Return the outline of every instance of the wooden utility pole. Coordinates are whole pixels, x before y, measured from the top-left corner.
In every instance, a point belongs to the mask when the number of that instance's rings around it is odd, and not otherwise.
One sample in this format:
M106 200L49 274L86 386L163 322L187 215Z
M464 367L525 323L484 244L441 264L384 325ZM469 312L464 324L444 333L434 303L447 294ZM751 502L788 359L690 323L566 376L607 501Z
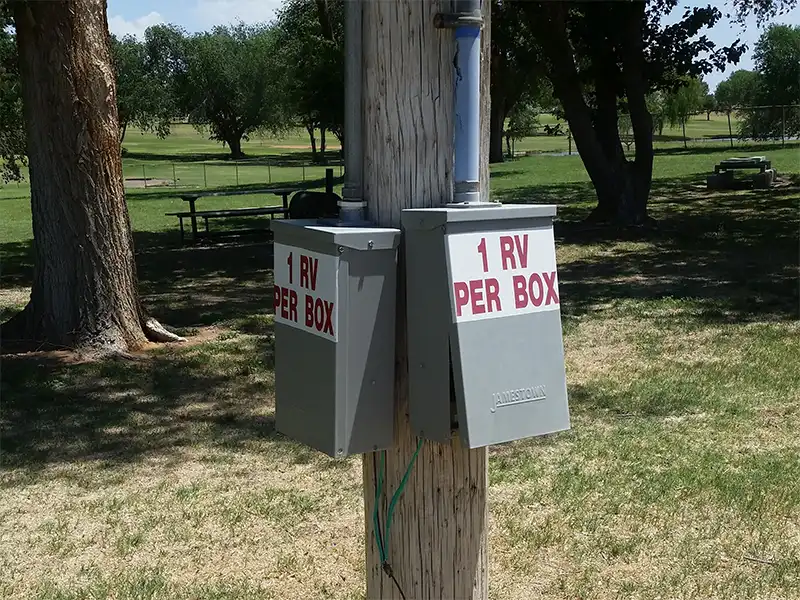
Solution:
M450 3L445 0L394 0L390 2L366 1L363 8L363 196L368 204L368 217L382 226L400 227L401 209L444 205L453 199L454 31L434 27L435 14L450 11ZM387 546L387 559L396 583L382 566L375 539L373 508L378 484L375 466L381 467L381 452L363 456L368 599L455 599L486 600L488 596L487 547L487 448L466 450L456 438L448 446L425 440L394 512ZM383 529L390 497L397 490L419 442L409 428L407 413L407 372L404 274L400 250L396 377L396 447L386 452L379 517ZM483 0L481 119L481 168L482 192L488 197L490 1Z

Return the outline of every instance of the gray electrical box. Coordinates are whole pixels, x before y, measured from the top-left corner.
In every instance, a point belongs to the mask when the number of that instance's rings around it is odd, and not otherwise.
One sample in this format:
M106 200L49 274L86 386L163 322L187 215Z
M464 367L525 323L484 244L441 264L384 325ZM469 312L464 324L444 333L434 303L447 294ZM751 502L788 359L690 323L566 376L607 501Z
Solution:
M398 229L319 225L317 220L274 220L274 284L276 427L279 432L332 456L338 457L392 447L393 442L396 280L397 250L401 234Z
M402 215L407 275L409 406L411 426L419 436L444 442L457 433L466 447L479 447L569 429L569 420L553 227L555 207L546 205L505 206L497 204L474 207L451 207L404 210Z

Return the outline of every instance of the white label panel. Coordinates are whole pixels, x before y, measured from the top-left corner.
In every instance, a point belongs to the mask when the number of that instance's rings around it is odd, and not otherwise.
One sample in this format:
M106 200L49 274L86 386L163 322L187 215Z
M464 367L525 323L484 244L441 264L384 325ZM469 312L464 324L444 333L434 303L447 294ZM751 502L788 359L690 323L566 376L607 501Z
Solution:
M557 275L553 228L536 228L519 230L456 234L449 234L446 241L451 278L450 287L452 317L454 322L460 322L494 318L559 309L560 304Z
M335 342L338 341L338 281L339 257L314 252L301 248L275 243L274 248L274 307L275 321L300 329Z

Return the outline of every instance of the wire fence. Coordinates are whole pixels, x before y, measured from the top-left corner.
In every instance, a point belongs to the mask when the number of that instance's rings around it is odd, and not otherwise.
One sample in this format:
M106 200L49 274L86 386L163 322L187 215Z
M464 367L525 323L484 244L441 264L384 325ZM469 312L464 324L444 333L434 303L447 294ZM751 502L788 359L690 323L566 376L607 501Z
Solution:
M671 127L654 117L654 148L715 149L721 150L764 145L786 144L800 140L800 105L734 107L727 111L713 111L692 115L679 127ZM504 143L504 152L513 156L542 154L549 155L577 155L577 149L568 126L563 122L557 127L542 125L536 135ZM620 138L627 152L634 152L635 148L630 121L621 114L620 119Z
M262 161L256 162L247 161L227 163L170 162L156 162L126 161L123 167L126 188L150 188L169 187L184 189L204 189L317 181L325 179L326 169L334 169L334 175L343 176L343 168L342 164L320 165L296 165L274 164Z
M158 189L171 188L183 190L192 189L200 190L231 187L309 182L321 181L325 179L327 169L333 169L335 176L343 177L344 168L340 161L327 164L287 164L287 160L275 161L260 159L238 161L212 162L184 161L147 161L123 158L124 182L126 189ZM29 184L27 169L22 169L23 181L4 183L0 178L0 188L28 188Z

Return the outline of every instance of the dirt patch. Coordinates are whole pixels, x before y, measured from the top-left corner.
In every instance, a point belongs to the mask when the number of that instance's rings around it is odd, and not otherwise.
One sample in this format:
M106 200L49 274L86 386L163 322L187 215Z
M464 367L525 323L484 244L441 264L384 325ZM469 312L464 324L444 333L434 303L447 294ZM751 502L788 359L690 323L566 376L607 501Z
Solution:
M174 182L168 179L148 178L124 178L124 187L133 188L160 187L171 186Z

